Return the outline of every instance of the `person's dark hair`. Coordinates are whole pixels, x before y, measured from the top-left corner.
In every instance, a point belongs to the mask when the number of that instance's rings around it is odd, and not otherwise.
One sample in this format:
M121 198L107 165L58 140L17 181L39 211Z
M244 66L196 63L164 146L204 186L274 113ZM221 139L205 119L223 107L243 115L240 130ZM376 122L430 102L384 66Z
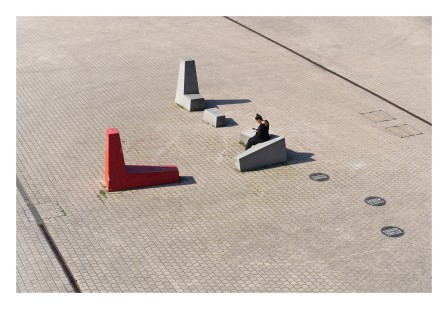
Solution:
M255 120L263 120L262 116L257 113L255 117Z

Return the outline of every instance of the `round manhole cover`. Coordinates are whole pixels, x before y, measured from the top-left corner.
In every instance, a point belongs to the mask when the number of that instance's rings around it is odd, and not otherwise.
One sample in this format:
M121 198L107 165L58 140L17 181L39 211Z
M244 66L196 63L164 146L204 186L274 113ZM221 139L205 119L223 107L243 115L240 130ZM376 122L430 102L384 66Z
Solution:
M321 173L314 173L309 176L310 178L311 179L315 181L320 181L320 182L329 180L330 178L327 174Z
M404 230L401 229L401 228L390 226L386 226L381 229L381 233L389 237L400 237L404 235Z
M380 197L375 197L371 196L366 198L365 201L368 205L375 206L384 206L386 204L386 200Z

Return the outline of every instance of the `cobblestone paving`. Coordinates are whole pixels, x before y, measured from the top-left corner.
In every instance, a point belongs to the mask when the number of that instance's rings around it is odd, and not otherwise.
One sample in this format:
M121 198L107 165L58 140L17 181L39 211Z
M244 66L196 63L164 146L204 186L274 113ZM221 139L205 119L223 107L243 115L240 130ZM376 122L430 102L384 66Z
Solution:
M16 224L17 228L16 241L17 245L16 260L16 292L74 292L57 260L54 256L50 248L35 221L27 205L17 190L16 195Z
M381 17L275 17L231 17L258 32L333 70L416 114L426 120L431 122L432 117L431 110L432 71L431 67L432 51L432 22L431 17L386 17Z
M216 17L186 18L28 18L17 18L17 174L77 280L83 292L431 292L431 127L224 18ZM170 185L101 195L106 127L119 127L126 164L177 164L183 179L180 185ZM289 164L241 174L234 167L233 157L244 149L238 142L238 132L254 126L253 116L258 112L270 121L272 132L286 137ZM235 124L215 129L202 121L202 112L188 112L176 106L174 101L180 58L196 59L200 91L209 106L217 105ZM423 134L402 138L386 128L406 124ZM390 239L379 232L381 228L391 225L405 229L404 237ZM361 114L379 109L392 116L395 120L375 122ZM363 200L369 196L380 196L388 201L383 207L368 206ZM332 177L326 183L309 180L309 174L322 171ZM423 102L431 102L423 91L414 95Z

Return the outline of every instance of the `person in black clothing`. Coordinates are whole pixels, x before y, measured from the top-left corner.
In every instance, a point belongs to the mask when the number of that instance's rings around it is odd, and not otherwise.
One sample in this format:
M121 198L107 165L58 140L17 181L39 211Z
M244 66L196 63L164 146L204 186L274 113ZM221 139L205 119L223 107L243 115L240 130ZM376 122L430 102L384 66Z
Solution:
M269 133L269 123L267 120L263 120L262 116L257 113L255 119L259 125L258 129L253 128L256 132L255 136L251 137L248 141L245 149L247 150L248 149L254 145L267 141L270 138Z

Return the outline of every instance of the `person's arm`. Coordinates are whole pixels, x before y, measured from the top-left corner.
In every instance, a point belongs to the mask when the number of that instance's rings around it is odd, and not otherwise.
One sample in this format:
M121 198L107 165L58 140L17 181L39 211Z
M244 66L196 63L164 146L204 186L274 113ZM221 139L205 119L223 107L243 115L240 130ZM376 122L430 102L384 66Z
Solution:
M258 128L257 130L256 128L256 136L260 137L262 133L264 130L264 125L262 124L260 124Z

